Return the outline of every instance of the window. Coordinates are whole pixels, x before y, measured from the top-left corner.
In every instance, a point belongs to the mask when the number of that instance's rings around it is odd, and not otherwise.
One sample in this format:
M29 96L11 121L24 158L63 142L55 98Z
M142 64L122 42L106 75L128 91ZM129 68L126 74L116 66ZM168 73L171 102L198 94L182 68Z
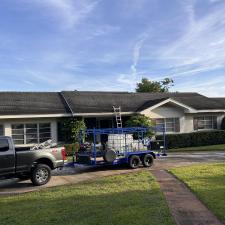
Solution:
M50 139L51 139L51 127L50 123L40 123L39 126L39 143L46 141Z
M14 141L15 144L25 144L25 137L24 139L25 133L24 124L16 124L12 125L12 137Z
M8 151L9 149L9 144L7 139L0 139L0 152Z
M3 136L4 134L4 126L0 124L0 136Z
M155 123L156 127L162 128L164 127L166 132L179 132L180 130L180 123L179 118L158 118L160 119L155 119Z
M215 116L201 116L197 117L194 117L193 121L194 125L194 130L198 130L211 129L217 129L217 117Z
M43 142L49 139L51 139L51 124L49 123L41 123L37 124L13 124L12 127L12 137L13 139L15 144L35 144Z

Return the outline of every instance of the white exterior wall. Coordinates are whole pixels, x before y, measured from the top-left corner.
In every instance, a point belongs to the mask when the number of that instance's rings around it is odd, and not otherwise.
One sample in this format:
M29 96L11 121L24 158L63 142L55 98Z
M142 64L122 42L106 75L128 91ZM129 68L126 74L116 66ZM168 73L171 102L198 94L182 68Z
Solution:
M19 123L23 124L32 123L50 123L51 125L51 137L54 143L58 141L57 132L57 119L55 118L35 118L31 119L31 118L29 119L11 119L5 120L7 119L1 120L0 119L0 124L2 124L4 128L3 128L5 137L6 136L10 136L12 135L11 126L13 124ZM32 145L27 145L23 144L25 145L20 145L23 146L30 146Z
M186 127L186 120L185 113L184 109L178 106L175 106L168 104L164 105L152 110L148 109L145 110L140 113L143 114L148 117L153 119L160 118L179 118L180 120L180 131L181 133L194 131L193 130L193 124L191 131L190 128L191 128L189 123L187 123L188 127Z
M169 104L165 104L165 105L157 107L157 108L151 110L149 109L143 110L141 113L153 119L160 118L179 118L180 120L180 133L187 133L192 132L194 131L193 118L196 116L205 116L203 115L217 116L217 126L219 130L221 123L222 119L225 115L225 113L211 112L213 113L203 113L189 114L187 110L175 105Z

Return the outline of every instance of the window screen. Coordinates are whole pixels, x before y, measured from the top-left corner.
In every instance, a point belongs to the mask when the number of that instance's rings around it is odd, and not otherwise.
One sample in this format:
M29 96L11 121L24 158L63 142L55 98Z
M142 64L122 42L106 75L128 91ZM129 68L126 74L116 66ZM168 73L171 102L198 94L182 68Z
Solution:
M217 117L215 116L197 116L199 117L194 117L193 122L194 126L194 130L202 130L213 129L217 129Z
M36 124L13 124L12 127L12 137L14 141L15 144L34 144L41 143L47 140L51 139L51 124L49 123L40 123Z
M165 131L168 132L180 132L180 123L179 118L157 118L159 119L155 119L155 123L156 127L163 128L165 128Z

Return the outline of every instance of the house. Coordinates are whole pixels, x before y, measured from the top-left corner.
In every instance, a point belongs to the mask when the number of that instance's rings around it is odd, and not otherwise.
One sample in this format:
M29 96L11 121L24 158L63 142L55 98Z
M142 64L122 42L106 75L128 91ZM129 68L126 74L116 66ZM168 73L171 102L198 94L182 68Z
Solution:
M195 93L183 93L179 92L173 93L139 93L117 92L99 92L77 91L64 91L60 92L0 92L0 135L12 136L17 147L31 146L35 143L39 143L51 138L57 142L58 140L58 123L62 118L69 117L83 117L88 127L105 128L115 126L113 106L121 106L123 119L125 120L135 113L143 114L154 120L156 125L164 125L168 133L184 133L202 130L207 130L218 129L225 114L225 98L211 98Z

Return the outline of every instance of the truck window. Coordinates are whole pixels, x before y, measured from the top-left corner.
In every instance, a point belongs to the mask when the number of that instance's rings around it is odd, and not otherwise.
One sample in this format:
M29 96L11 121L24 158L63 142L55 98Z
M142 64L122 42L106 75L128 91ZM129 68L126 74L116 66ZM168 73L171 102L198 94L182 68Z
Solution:
M0 152L4 152L9 150L9 144L7 139L0 139Z
M4 134L4 127L1 123L0 125L0 136L3 136Z

